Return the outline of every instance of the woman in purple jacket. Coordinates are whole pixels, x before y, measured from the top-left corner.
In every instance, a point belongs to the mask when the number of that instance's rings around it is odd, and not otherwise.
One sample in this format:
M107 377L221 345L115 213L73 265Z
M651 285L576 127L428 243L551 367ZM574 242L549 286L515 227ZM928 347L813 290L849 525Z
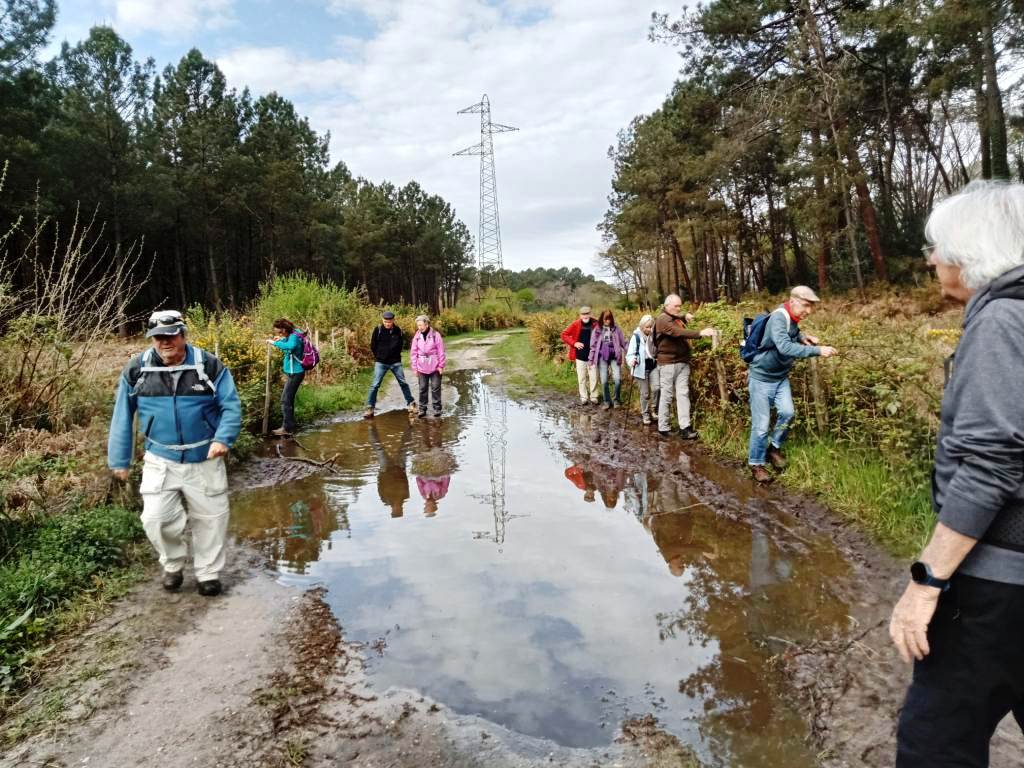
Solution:
M433 414L435 418L441 418L441 379L446 363L445 347L441 335L431 327L429 318L425 315L421 315L416 318L417 330L413 337L410 353L411 369L417 374L419 385L418 414L419 418L427 417L428 395L433 405Z
M621 378L621 368L625 347L625 338L616 324L611 310L603 310L599 318L598 329L593 332L588 363L592 367L597 366L603 391L604 400L602 410L620 406ZM614 382L614 400L611 396L609 385L609 370Z

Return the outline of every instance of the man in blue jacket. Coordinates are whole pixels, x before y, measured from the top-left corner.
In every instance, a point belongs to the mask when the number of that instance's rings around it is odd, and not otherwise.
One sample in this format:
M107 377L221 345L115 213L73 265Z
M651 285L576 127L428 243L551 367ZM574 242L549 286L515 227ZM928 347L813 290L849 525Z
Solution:
M219 575L225 563L224 549L229 511L225 457L240 432L242 407L231 374L219 359L186 342L186 325L179 311L164 310L150 316L146 337L152 339L152 347L126 364L120 378L108 442L108 464L117 480L127 481L134 450L135 417L146 442L140 493L143 498L142 524L159 556L166 590L176 590L182 585L187 549L183 535L187 523L192 531L195 574L200 595L211 596L221 593Z
M838 351L831 346L819 346L817 338L800 332L799 322L809 316L820 300L813 290L806 286L796 286L791 291L790 300L772 312L767 322L758 354L750 364L748 385L752 422L748 459L754 479L760 483L771 482L772 476L764 466L768 460L778 471L787 466L782 447L795 412L789 378L789 373L797 359L819 356L828 358ZM774 430L770 431L771 410L774 405L777 414Z

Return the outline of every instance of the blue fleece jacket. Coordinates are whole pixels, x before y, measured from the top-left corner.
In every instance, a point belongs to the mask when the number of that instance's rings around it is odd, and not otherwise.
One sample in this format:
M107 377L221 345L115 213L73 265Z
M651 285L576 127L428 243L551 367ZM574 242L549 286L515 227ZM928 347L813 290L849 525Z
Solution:
M820 347L801 344L802 337L797 323L790 320L784 307L773 312L767 321L760 349L762 349L750 364L749 371L750 378L765 382L777 382L786 378L797 359L820 356Z
M111 469L128 469L133 458L134 418L138 414L139 428L145 438L145 450L174 462L197 463L206 460L210 442L218 442L231 447L237 438L241 425L241 403L230 371L215 356L203 351L203 368L206 380L194 369L182 369L176 385L172 373L142 372L143 366L165 367L157 354L147 352L133 358L124 368L118 386L108 441L108 464ZM183 365L195 366L195 349L188 344Z

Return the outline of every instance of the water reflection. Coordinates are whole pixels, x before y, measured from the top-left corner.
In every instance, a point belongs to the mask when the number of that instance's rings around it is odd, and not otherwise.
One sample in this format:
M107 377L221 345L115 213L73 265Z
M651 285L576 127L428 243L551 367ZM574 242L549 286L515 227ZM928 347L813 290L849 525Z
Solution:
M398 445L387 446L382 442L376 421L370 420L369 425L369 438L378 463L377 482L377 492L382 503L390 509L392 518L402 517L404 503L410 498L408 477L406 471L407 459L411 441L412 431L411 424L406 423L397 440L391 440Z
M774 541L745 514L757 500L725 495L708 507L696 481L618 467L610 456L573 462L559 446L585 440L568 415L509 402L500 409L479 374L449 377L460 393L452 416L439 422L411 423L402 414L334 425L302 440L314 455L339 455L340 474L241 494L233 507L237 532L271 546L283 571L308 572L329 586L328 600L352 639L371 641L391 629L387 653L369 665L380 686L414 687L464 713L480 715L520 732L575 747L607 744L625 714L654 711L666 728L695 746L709 763L736 766L812 766L816 761L803 745L805 730L773 669L772 658L785 644L819 636L844 626L846 610L828 588L847 568L828 542ZM412 473L424 514L402 514ZM502 547L477 547L472 541L493 528ZM506 502L523 515L505 536Z

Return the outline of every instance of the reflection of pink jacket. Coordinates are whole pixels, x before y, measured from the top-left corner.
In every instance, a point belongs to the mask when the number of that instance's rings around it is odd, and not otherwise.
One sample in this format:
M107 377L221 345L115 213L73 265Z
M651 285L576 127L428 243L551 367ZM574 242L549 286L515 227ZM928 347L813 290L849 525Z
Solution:
M425 477L419 476L416 480L418 489L424 499L440 500L446 496L450 482L450 475L446 475L438 478L432 477Z
M423 333L417 330L412 341L410 353L411 366L414 372L429 375L441 368L445 368L446 358L445 349L442 337L437 331L431 328L424 339Z

